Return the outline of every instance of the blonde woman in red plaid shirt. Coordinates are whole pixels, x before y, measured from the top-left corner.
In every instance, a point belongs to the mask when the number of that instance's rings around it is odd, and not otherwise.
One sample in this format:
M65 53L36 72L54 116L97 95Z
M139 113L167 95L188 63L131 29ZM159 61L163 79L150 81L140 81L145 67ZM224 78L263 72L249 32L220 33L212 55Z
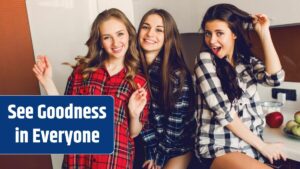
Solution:
M114 97L115 104L114 107L114 122L115 126L114 139L114 153L107 155L89 155L73 154L65 155L62 168L77 169L131 169L135 151L133 138L139 134L148 116L148 105L149 97L147 94L147 88L146 81L141 75L137 74L138 65L139 61L138 56L138 52L136 48L136 33L134 27L123 13L116 9L109 9L99 14L95 20L92 26L90 37L86 43L89 49L86 56L77 58L77 64L68 80L65 95L110 95ZM51 66L46 56L39 56L37 64L35 64L33 70L36 76L49 95L57 95L58 93L52 79L52 71Z

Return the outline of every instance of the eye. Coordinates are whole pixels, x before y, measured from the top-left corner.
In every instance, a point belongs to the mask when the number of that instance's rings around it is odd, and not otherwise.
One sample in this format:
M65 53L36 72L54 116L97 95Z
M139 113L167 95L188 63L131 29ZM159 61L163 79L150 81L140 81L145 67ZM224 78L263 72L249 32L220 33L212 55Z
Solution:
M101 38L103 38L103 40L108 40L112 38L109 36L105 36Z
M150 28L149 26L145 25L144 24L141 28L141 29L145 29L146 30Z
M212 36L211 32L205 31L204 34L205 37L211 37Z
M119 37L123 36L125 34L122 32L120 32L116 35Z
M160 28L158 28L157 27L156 32L164 32L164 30Z
M219 37L225 34L222 32L218 32L215 34Z

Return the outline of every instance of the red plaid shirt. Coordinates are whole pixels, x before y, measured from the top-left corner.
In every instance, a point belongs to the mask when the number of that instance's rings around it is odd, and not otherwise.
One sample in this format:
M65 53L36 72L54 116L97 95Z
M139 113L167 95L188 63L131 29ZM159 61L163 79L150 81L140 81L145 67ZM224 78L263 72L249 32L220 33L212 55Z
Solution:
M83 79L82 74L79 68L76 68L69 78L68 81L65 93L67 95L109 95L114 97L115 104L114 107L114 122L115 126L114 137L114 153L107 155L101 155L73 154L65 155L63 163L63 168L74 169L131 169L133 165L134 155L135 150L134 141L129 135L128 102L131 95L134 90L128 81L124 80L127 71L125 68L111 77L105 68L100 68L89 75L87 79ZM148 90L148 102L143 111L140 118L141 122L144 124L148 118L149 106L149 100L150 98ZM141 75L136 75L134 79L135 83L147 88L146 81Z

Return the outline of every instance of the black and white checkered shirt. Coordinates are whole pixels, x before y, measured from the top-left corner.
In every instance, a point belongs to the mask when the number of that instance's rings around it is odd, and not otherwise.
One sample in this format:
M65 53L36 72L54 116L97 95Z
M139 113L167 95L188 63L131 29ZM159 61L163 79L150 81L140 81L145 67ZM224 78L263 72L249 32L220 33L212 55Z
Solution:
M270 86L278 86L284 79L285 72L282 70L275 74L269 75L265 72L265 67L261 61L254 57L251 57L250 64L237 63L235 69L237 73L238 83L243 92L241 98L234 100L232 104L230 102L227 95L223 92L220 80L216 73L216 67L213 54L207 52L203 52L196 58L195 75L195 79L198 104L197 103L196 119L197 123L196 140L196 153L199 158L214 158L230 152L241 152L261 161L265 161L261 154L247 143L235 135L228 129L225 126L233 120L233 114L236 113L245 125L256 135L261 138L265 124L265 120L261 106L257 104L260 100L257 90L257 84L259 83Z

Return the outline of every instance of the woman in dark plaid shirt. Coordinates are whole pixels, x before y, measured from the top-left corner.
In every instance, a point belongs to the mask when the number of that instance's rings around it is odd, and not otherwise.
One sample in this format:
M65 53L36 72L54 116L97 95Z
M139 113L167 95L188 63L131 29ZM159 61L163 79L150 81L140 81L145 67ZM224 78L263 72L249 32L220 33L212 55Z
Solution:
M196 133L196 153L199 159L210 168L247 169L251 168L256 169L271 168L263 163L267 159L272 163L276 160L282 159L286 160L286 156L282 150L283 145L276 143L267 143L262 140L262 134L265 124L265 119L263 115L262 108L258 105L259 97L257 91L257 83L272 86L278 86L284 79L284 73L278 56L272 42L269 29L270 22L267 16L263 14L250 15L234 6L229 4L219 4L209 8L205 15L201 25L204 32L204 41L207 48L207 52L201 52L196 61L195 73L196 77L196 88L198 96L197 112L196 117L198 127ZM265 56L265 65L251 53L250 46L247 40L246 33L249 27L254 29L260 38Z
M146 161L143 165L148 169L183 169L187 167L191 157L191 152L194 146L194 140L192 136L195 130L194 113L194 94L191 76L184 62L177 27L175 22L171 15L166 11L161 9L152 9L145 14L141 21L138 32L138 47L140 51L143 67L151 89L151 104L149 116L149 121L142 133L146 146Z
M146 81L137 71L139 62L138 53L136 46L136 35L134 27L127 18L120 10L114 9L109 9L100 13L95 20L92 26L90 37L86 44L89 50L86 56L78 59L78 62L68 80L65 95L109 95L114 97L114 150L112 154L104 155L73 154L65 155L63 164L63 168L74 169L131 169L133 166L135 147L133 138L137 136L141 130L143 125L147 120L148 112L149 94L147 97L147 86ZM38 62L33 69L37 77L46 90L49 95L56 95L58 93L52 79L52 73L51 66L45 56L40 56Z

